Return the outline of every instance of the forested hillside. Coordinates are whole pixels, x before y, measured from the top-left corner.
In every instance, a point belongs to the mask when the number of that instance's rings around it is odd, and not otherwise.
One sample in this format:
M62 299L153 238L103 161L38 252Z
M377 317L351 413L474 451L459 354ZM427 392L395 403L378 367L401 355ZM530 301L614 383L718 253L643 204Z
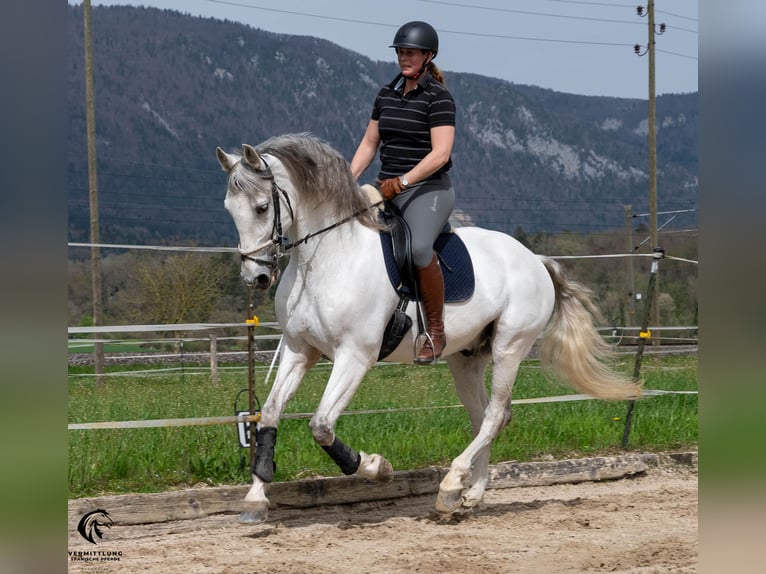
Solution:
M376 91L397 73L393 61L377 62L321 39L270 33L232 22L201 18L150 8L95 6L92 14L101 242L110 243L190 242L209 245L235 245L234 227L223 208L224 177L215 159L215 147L237 150L241 143L257 144L271 136L289 132L311 132L327 140L349 159L362 135ZM592 232L624 228L624 205L631 204L635 213L647 210L647 101L577 96L475 75L445 71L447 82L459 105L453 176L458 196L457 216L465 221L511 233ZM697 94L665 95L657 99L658 137L658 194L660 210L691 209L697 205ZM68 27L69 199L70 241L86 241L89 227L82 24L81 7L70 6ZM697 223L693 214L686 214L673 223L687 228ZM374 165L363 178L370 181L375 175Z

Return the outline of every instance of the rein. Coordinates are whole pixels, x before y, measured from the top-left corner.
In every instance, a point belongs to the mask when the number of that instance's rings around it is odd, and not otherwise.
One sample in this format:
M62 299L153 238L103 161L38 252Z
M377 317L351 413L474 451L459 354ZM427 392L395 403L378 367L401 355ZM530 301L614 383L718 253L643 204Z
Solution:
M379 205L384 202L382 200L366 208L359 210L343 219L317 231L308 233L302 238L294 242L283 245L283 249L287 250L306 242L313 237L324 233L342 225L355 218L372 208Z
M250 250L245 251L238 247L238 251L242 260L248 260L275 268L279 259L285 255L280 250L288 251L295 247L307 242L311 238L322 234L340 226L356 218L366 211L382 204L383 200L355 212L341 220L314 232L310 232L300 239L289 243L283 233L281 218L281 207L280 194L284 199L290 213L290 218L294 221L294 212L288 194L277 183L268 163L261 157L267 172L266 178L271 180L272 198L274 205L274 218L272 230L272 237L269 241ZM250 255L271 246L278 246L271 260L255 258Z

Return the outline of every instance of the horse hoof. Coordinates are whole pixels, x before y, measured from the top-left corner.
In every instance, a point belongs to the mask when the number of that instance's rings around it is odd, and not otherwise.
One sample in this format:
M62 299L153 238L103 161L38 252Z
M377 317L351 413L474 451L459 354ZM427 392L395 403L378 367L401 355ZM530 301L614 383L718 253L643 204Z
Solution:
M462 507L465 509L472 509L478 506L482 502L483 498L477 498L465 497L462 502Z
M268 519L268 503L245 503L245 505L239 516L239 523L244 524L254 524L264 522Z
M391 483L394 479L394 472L392 464L385 458L381 458L381 462L378 474L377 480L382 483Z
M439 490L435 507L438 512L446 514L450 514L455 512L461 507L462 501L462 490L447 491Z

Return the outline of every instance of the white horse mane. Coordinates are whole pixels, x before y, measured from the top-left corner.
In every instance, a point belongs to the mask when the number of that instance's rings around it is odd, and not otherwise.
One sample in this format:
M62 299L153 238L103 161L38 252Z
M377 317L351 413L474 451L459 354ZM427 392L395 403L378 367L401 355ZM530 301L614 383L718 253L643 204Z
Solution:
M373 227L378 225L373 211L368 209L370 205L369 196L360 190L351 172L349 163L340 153L323 140L307 133L274 136L259 145L255 148L260 155L266 154L276 157L285 167L296 190L306 202L317 204L329 204L336 212L339 220L355 213L361 213L360 220L363 224Z

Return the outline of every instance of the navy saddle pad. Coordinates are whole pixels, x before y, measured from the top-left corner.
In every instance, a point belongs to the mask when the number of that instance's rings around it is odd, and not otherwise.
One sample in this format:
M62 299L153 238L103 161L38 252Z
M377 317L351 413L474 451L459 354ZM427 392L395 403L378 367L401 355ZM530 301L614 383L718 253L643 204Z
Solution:
M438 237L434 244L434 249L438 255L444 279L445 289L445 303L454 303L467 300L473 295L475 283L474 271L470 255L465 245L458 235L452 232L444 232ZM392 285L398 293L402 289L402 283L401 274L394 255L391 233L381 230L380 236L387 272Z

